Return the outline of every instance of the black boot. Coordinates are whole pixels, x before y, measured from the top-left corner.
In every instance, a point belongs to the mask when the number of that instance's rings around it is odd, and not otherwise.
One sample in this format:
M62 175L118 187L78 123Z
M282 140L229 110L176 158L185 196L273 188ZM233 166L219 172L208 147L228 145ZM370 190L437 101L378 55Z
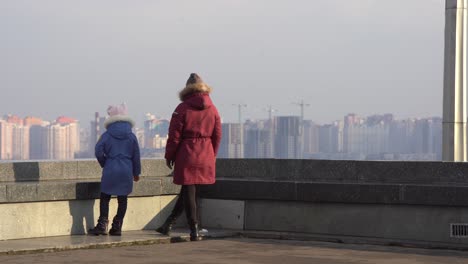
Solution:
M88 231L88 234L99 235L107 235L108 221L109 223L108 219L104 218L99 218L96 226Z
M190 225L190 241L199 241L201 240L201 236L199 234L198 224L197 223L193 223L191 224Z
M112 226L110 230L109 231L109 235L116 236L121 236L121 232L123 221L123 220L116 217L114 217L113 220Z
M157 232L162 234L165 235L170 236L173 225L175 224L176 218L169 216L166 220L163 225L156 229Z

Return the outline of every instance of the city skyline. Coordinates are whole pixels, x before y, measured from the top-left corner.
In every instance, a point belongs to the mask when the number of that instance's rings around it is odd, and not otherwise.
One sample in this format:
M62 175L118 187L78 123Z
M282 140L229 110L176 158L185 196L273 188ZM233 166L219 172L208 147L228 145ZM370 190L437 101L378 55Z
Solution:
M223 137L220 145L219 158L337 159L436 160L441 160L442 117L396 119L392 113L363 116L348 113L341 119L328 124L319 124L296 115L278 116L271 116L267 119L257 120L247 120L241 124L237 123L222 123ZM14 115L6 115L0 118L0 160L67 160L81 158L92 158L94 154L94 147L100 136L107 130L104 126L106 117L96 112L94 120L88 124L80 125L79 121L69 117L61 116L51 122L35 117L21 117ZM143 157L163 158L168 135L169 120L159 118L155 115L147 114L143 127L134 126L134 132L139 142Z
M31 119L36 119L36 118L48 123L52 123L63 118L69 118L79 123L83 126L83 124L89 125L94 119L97 112L100 118L108 118L106 111L93 111L88 120L81 120L72 116L61 114L52 114L57 117L51 119L43 118L37 114L30 114L23 116L16 113L0 113L0 120L8 118ZM331 124L337 121L341 121L346 115L354 115L362 117L366 117L380 115L384 115L388 114L393 116L397 120L417 119L436 118L442 118L441 115L414 116L400 117L392 113L371 113L367 115L361 113L351 112L345 112L342 116L323 122L319 122L315 120L308 118L308 116L304 116L304 120L312 121L316 124L323 125ZM282 116L294 116L301 117L300 109L299 111L291 113L286 113L280 114L273 111L270 117L268 111L266 110L266 115L258 118L250 117L244 113L242 117L242 123L245 123L249 121L263 121L267 120L271 117L272 118ZM136 122L136 128L144 128L144 124L149 115L154 119L166 120L170 121L171 116L163 116L153 112L146 112L136 116L141 116L140 122ZM222 123L231 123L233 124L238 123L238 117L227 121L222 118ZM134 116L130 115L131 119L138 120Z
M84 122L91 120L94 111L106 110L107 105L123 102L128 103L130 114L140 123L145 117L139 113L155 112L168 117L179 102L177 96L190 72L198 72L214 90L212 97L226 123L238 120L235 105L246 104L243 116L258 119L268 115L267 107L272 104L279 114L300 113L296 103L303 100L311 106L305 108L306 118L325 123L351 112L367 115L374 113L392 113L401 118L416 116L441 116L442 106L444 1L426 0L400 0L390 1L360 0L270 1L263 0L253 1L242 0L233 2L206 0L195 3L180 0L167 2L90 1L86 0L78 2L51 0L38 1L3 1L0 10L0 31L6 40L0 43L0 84L4 101L0 107L0 113L17 113L24 116L34 113L51 120L54 114L60 112Z

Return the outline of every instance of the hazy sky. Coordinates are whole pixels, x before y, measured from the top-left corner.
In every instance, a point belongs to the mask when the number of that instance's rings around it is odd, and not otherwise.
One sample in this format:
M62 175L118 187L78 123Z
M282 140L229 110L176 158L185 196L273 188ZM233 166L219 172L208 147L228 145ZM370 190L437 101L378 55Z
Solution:
M128 104L130 113L140 122L147 111L168 118L178 103L177 93L184 85L189 73L196 72L214 89L212 97L225 122L236 122L238 109L232 104L247 104L242 113L244 118L267 118L267 105L271 105L278 111L274 115L298 115L301 109L292 103L302 100L311 105L305 109L305 118L324 123L339 119L351 112L363 115L378 113L394 113L397 118L437 116L442 115L442 96L445 0L180 0L153 1L85 0L73 1L61 0L0 0L0 85L1 93L0 114L35 115L52 121L59 115L77 117L85 128L96 110L105 113L107 105L124 101Z

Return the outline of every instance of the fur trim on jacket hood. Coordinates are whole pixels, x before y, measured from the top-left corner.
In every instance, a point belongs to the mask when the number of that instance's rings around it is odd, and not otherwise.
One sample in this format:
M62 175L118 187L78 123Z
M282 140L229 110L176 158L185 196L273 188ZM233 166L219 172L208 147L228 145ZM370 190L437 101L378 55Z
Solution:
M115 115L106 119L104 123L104 127L107 129L110 124L117 122L126 122L130 123L131 127L133 128L135 125L135 123L129 116L125 115Z
M188 96L195 93L207 93L207 94L211 93L212 89L211 87L204 83L196 83L194 84L190 84L188 85L183 89L179 92L179 98L182 102Z

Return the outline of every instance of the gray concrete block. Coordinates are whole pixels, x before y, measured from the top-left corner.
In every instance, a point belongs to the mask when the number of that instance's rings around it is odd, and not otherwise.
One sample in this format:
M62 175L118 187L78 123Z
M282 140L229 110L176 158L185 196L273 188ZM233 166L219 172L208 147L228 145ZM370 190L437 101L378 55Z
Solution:
M76 200L76 190L77 182L43 182L37 185L37 201L46 201L67 200Z
M259 181L237 180L218 180L214 185L200 185L200 197L214 199L221 199L246 200L253 199L266 200L270 199L275 200L296 200L296 187L294 182L279 182Z
M101 190L100 189L100 182L95 181L97 182L77 182L76 185L76 199L78 200L99 199L100 197Z
M16 183L12 184L7 184L6 187L7 200L9 203L18 202L37 201L37 183Z
M181 186L173 183L173 177L160 177L161 181L161 194L164 195L173 194L175 195L180 193L180 190Z
M82 161L78 162L77 167L77 176L81 179L100 179L102 175L102 169L99 164L96 160L88 160L86 161Z
M399 203L400 193L400 189L399 185L356 184L350 183L297 183L297 201L318 202L354 203L369 203L392 204Z
M0 163L0 182L4 182L15 181L13 166L13 163Z
M167 167L164 159L142 159L141 162L142 168L142 172L141 176L148 176L152 177L156 176L159 177L163 177L169 175L172 171Z
M467 196L468 190L468 186L441 186L419 185L405 185L407 186L402 186L403 194L401 198L401 204L425 205L429 205L462 206L468 206L468 201Z
M267 159L217 159L216 164L216 177L219 178L255 179L262 179L273 178L275 174L274 173L271 160Z
M214 228L229 229L244 230L244 201L230 200L208 199L200 199L199 208L200 209L201 223L204 228Z
M397 162L363 161L356 161L356 172L357 178L360 183L398 183L396 182L408 183L412 182L414 179L412 168L415 164L411 164L407 162Z
M7 196L6 185L0 183L0 203L4 203L7 202Z
M156 178L150 179L147 177L142 179L141 178L139 182L134 182L133 192L132 192L131 196L154 196L161 195L162 191L161 182L160 178Z
M293 178L297 181L317 181L324 182L322 181L331 182L355 182L358 180L358 176L356 174L356 161L345 161L323 160L303 160L300 167L298 168L297 177ZM287 171L283 172L287 174Z
M68 162L63 162L63 167L62 176L61 174L62 179L68 179L72 180L76 179L80 179L78 172L78 165L80 161L66 161Z
M13 163L14 180L19 182L20 181L39 181L40 177L39 162L17 162Z
M62 180L64 179L63 172L63 167L66 162L56 161L45 161L41 162L38 162L39 170L39 180Z
M408 175L409 167L408 169L409 164L405 163L396 162L364 161L355 161L355 170L356 178L357 182L364 183L392 183L401 181L405 182L409 179Z
M414 172L415 177L417 177L419 184L441 184L445 185L447 184L462 183L466 184L468 181L468 167L466 163L462 162L419 162L417 167Z

